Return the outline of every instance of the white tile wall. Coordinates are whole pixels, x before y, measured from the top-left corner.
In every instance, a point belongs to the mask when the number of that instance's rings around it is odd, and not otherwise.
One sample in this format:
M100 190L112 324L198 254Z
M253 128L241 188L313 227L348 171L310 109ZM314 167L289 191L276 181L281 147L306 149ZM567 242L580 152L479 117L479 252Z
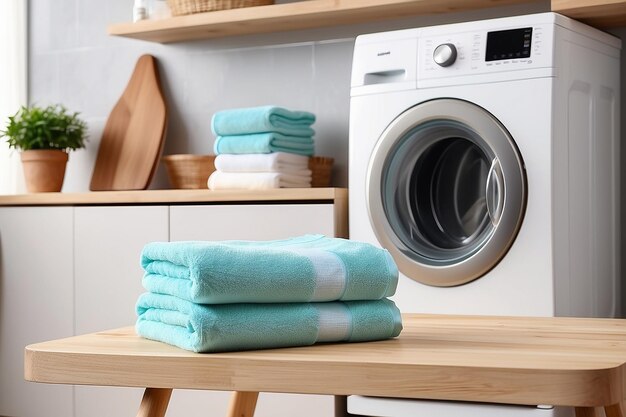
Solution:
M44 0L42 1L31 1L29 4L29 34L30 50L31 54L49 53L54 51L58 52L77 47L78 45L77 36L78 20L78 0L63 0L62 2Z

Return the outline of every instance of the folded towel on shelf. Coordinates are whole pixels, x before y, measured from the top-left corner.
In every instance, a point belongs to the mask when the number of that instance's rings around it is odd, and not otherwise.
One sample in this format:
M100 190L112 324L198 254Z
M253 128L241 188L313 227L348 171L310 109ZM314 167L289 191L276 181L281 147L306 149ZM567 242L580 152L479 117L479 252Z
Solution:
M277 172L295 175L310 176L312 172L308 169L309 157L283 152L276 152L265 154L221 154L216 156L215 161L215 169L224 172Z
M306 137L289 136L278 133L268 132L270 133L261 133L240 135L222 136L218 136L215 141L214 146L215 154L265 154L273 152L284 152L307 156L312 156L314 152L314 141L310 136Z
M138 316L136 331L142 337L163 342L196 352L218 352L311 345L318 342L360 342L386 339L399 335L402 328L400 312L392 301L388 300L317 303L249 304L201 305L168 295L145 293L139 297L136 308Z
M208 188L212 190L243 189L264 189L287 188L310 188L312 179L310 172L305 176L280 173L262 172L247 173L237 172L228 172L214 171L210 176L207 182Z
M147 244L142 251L141 264L146 273L143 279L143 286L150 292L171 295L197 303L210 304L241 303L318 302L340 300L364 300L379 299L394 295L398 279L398 270L391 256L387 251L365 243L336 238L328 238L322 235L307 235L289 239L270 241L223 241L155 242Z
M276 106L260 106L262 107L245 108L226 110L214 114L211 124L213 133L217 136L247 134L265 132L274 132L292 136L302 136L309 137L314 135L314 130L309 126L315 122L315 115L311 113L303 111L292 111Z

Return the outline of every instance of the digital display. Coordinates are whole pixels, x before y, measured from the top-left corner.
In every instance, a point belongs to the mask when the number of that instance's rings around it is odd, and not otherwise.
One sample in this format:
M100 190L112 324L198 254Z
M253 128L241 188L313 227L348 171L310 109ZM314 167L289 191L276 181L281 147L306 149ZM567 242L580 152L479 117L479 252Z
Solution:
M532 27L526 28L489 32L488 31L487 38L486 54L485 61L493 61L509 59L518 59L531 57Z

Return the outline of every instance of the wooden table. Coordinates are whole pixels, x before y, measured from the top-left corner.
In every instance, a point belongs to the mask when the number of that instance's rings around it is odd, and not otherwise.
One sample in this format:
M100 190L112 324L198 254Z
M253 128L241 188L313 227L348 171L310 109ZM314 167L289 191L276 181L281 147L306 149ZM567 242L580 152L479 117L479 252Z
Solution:
M545 404L576 407L576 417L596 416L594 407L603 407L608 417L622 417L622 402L626 393L626 320L610 319L538 318L425 315L403 315L404 329L400 338L377 342L350 344L328 344L309 347L215 354L196 354L137 337L131 327L29 345L25 352L25 378L30 381L49 383L147 387L138 415L146 417L164 416L172 389L236 390L231 404L230 416L252 416L258 392L272 392L347 395L354 394L442 400L472 401L530 405Z

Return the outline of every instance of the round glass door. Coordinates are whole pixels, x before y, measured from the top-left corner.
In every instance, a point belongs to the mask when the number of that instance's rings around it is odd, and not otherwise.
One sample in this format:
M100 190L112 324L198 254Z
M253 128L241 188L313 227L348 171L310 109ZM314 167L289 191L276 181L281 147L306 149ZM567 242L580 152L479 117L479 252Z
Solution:
M466 101L451 99L437 99L420 104L408 110L395 119L383 133L374 149L368 170L367 198L370 218L374 231L382 245L390 251L402 273L417 281L433 286L451 286L463 284L478 278L495 266L506 253L514 240L521 223L526 203L526 184L523 164L514 142L507 131L492 115L482 108Z

